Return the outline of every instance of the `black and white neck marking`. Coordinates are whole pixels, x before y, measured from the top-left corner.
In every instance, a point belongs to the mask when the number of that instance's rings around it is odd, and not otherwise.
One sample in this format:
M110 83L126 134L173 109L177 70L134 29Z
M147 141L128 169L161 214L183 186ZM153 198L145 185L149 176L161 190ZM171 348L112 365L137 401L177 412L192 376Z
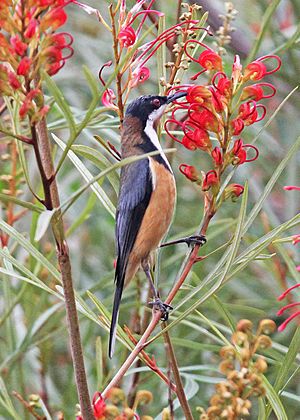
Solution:
M144 130L145 133L155 148L159 151L162 158L165 163L172 174L173 174L172 168L171 167L164 152L163 151L157 135L157 133L154 127L154 122L160 118L162 116L165 109L167 105L164 105L159 108L151 113L148 118Z

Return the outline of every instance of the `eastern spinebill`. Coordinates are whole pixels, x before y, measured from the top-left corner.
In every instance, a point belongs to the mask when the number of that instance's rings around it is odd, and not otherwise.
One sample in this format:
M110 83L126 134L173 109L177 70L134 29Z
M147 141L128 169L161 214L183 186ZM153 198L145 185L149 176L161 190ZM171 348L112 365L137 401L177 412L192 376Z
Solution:
M116 217L116 242L117 256L115 276L115 282L116 286L111 323L109 345L109 357L112 357L114 350L120 303L124 286L128 284L139 268L143 269L149 281L153 293L154 303L162 313L162 318L167 317L169 307L161 302L152 280L150 271L154 252L167 232L173 216L176 198L176 187L173 172L159 141L156 129L159 120L168 105L181 97L186 96L186 92L178 92L168 96L159 96L151 95L139 97L128 105L121 132L121 155L122 159L132 156L140 155L157 150L159 154L136 161L121 168L120 185Z

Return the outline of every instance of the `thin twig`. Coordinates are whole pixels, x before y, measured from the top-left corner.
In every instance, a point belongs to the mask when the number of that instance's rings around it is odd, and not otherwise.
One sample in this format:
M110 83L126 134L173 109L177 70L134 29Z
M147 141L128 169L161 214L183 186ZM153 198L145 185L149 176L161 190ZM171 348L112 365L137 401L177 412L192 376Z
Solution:
M178 365L174 349L169 335L168 330L163 334L169 356L175 382L177 390L176 394L177 394L182 409L186 420L193 420L193 416L186 397L181 379L178 367ZM163 321L162 326L163 330L167 325L167 323Z

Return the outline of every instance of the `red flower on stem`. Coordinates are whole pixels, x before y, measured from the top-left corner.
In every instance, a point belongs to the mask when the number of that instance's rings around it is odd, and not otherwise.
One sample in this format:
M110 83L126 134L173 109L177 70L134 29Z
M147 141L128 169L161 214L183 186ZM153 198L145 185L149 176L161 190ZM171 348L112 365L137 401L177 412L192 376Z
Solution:
M266 56L260 57L260 58L252 62L246 66L244 74L244 81L251 80L261 80L264 76L269 75L277 71L278 71L281 66L281 61L279 57L274 55L268 55ZM277 63L277 66L272 69L268 71L266 66L263 62L270 59L274 59Z
M220 186L219 185L219 179L216 171L215 170L211 170L206 173L206 174L202 184L202 189L203 191L207 191L211 188Z
M179 171L188 179L193 182L195 182L199 181L199 175L195 167L185 164L181 164L179 167Z

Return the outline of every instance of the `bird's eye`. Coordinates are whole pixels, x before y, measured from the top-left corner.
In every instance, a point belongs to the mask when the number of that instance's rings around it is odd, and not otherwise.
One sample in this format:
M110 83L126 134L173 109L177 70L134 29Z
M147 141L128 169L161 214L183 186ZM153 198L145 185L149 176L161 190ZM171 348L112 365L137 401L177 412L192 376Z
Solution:
M151 102L151 103L154 107L159 108L161 104L159 99L155 98L157 99L153 99Z

